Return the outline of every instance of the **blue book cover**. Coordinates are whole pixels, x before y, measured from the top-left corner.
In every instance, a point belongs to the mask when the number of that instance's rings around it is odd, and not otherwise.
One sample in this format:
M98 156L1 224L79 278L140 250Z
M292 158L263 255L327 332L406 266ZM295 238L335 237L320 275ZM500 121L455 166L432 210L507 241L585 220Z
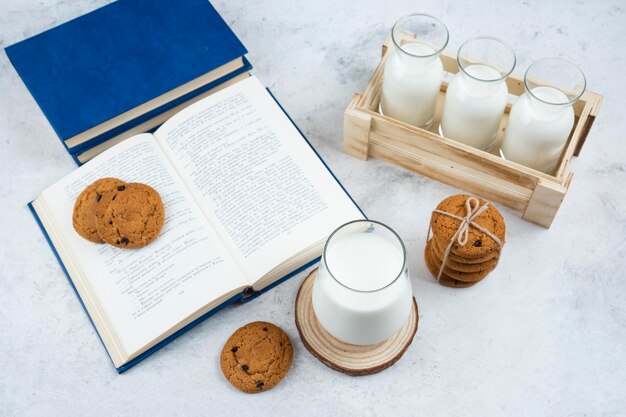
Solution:
M7 55L59 137L65 141L189 82L240 58L248 51L207 0L120 0L6 48Z

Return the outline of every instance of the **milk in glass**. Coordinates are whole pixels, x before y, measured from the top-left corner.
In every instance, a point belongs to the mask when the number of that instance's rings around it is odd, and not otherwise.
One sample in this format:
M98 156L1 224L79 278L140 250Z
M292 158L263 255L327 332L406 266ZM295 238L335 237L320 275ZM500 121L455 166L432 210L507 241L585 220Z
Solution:
M313 289L312 300L314 311L322 327L339 340L355 345L368 345L381 342L391 337L407 322L412 306L412 292L410 280L405 263L405 255L403 246L386 235L366 232L357 232L338 236L328 243Z

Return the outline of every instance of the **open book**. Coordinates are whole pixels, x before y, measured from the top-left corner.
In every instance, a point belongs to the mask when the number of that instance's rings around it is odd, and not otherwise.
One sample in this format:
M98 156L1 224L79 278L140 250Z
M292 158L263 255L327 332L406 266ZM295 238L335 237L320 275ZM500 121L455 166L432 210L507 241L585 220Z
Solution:
M189 326L226 303L242 298L245 292L263 290L319 257L326 239L333 230L344 223L365 217L270 94L255 77L250 77L196 103L173 116L153 134L136 135L107 150L43 192L31 205L32 209L66 271L118 371L122 372ZM128 182L144 182L160 192L165 209L165 225L157 240L142 249L128 250L92 243L80 237L72 228L72 211L75 198L88 184L101 177L115 177Z

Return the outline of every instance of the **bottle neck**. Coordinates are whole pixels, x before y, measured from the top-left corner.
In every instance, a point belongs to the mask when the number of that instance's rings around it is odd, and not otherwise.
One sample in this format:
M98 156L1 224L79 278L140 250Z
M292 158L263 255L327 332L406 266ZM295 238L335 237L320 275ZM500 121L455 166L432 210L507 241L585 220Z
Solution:
M416 42L411 42L403 44L402 48L396 47L395 50L396 59L404 66L412 70L419 71L429 70L439 58L439 54L434 52L434 51L430 46Z
M566 112L571 108L571 104L566 102L566 96L558 90L544 87L539 87L529 91L525 91L528 98L529 107L536 113L544 116L553 117L557 117ZM560 99L563 104L552 104L550 101L558 102Z
M465 72L460 69L458 73L462 80L464 87L471 92L477 94L491 94L498 90L504 81L505 80L489 81L481 80L473 77L469 75Z

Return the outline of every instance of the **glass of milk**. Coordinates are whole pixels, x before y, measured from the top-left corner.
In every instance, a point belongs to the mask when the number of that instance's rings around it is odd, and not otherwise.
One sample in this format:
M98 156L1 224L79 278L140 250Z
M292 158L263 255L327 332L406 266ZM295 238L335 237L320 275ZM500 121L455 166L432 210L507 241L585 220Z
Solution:
M346 343L357 345L370 345L385 341L399 331L408 320L412 307L412 289L407 266L405 246L399 236L390 228L379 222L368 220L358 220L346 224L338 228L329 238L326 243L316 279L313 286L312 305L317 318L324 329L337 339Z
M446 94L440 128L443 136L466 144L482 150L489 151L494 146L507 101L508 91L505 80L515 67L516 57L512 48L501 40L493 37L475 37L464 42L459 49L457 56L459 70L449 84Z
M547 58L534 62L527 70L524 78L525 94L519 97L512 107L501 147L501 157L546 173L552 173L555 169L564 146L573 127L575 119L572 105L586 90L586 79L579 67L569 61L558 58Z
M401 18L395 23L392 29L393 50L385 63L380 108L380 113L421 128L428 128L433 118L443 76L443 67L439 55L448 43L449 35L446 26L435 17L424 14L412 14Z

